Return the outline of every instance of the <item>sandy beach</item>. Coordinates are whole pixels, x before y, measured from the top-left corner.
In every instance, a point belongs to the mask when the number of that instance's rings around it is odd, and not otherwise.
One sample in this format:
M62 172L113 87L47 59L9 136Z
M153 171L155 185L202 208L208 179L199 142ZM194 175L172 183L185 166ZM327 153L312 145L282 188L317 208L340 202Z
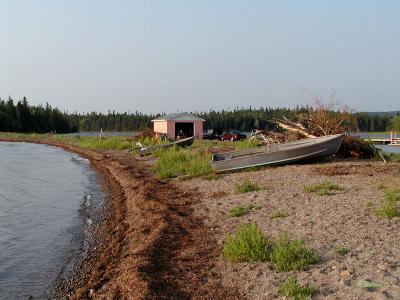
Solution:
M89 159L92 167L102 175L104 187L109 196L103 218L105 222L96 230L97 244L90 256L79 261L70 279L56 291L56 298L91 299L279 299L278 285L290 276L296 277L301 284L315 286L318 291L314 299L400 299L400 264L400 252L396 247L400 242L398 231L399 218L383 219L375 215L374 210L382 203L384 189L393 189L399 186L400 165L369 161L339 161L320 164L296 165L266 168L256 171L226 174L205 178L158 180L152 171L153 158L139 158L124 151L93 151L62 143L42 141L47 144L60 147ZM285 231L289 237L303 240L306 246L320 252L320 259L306 271L277 272L269 263L230 263L224 260L221 254L227 233L234 233L239 224L255 221L266 236L274 238ZM328 179L340 185L344 189L331 195L320 196L303 191L305 185L321 182ZM234 185L246 179L256 182L262 190L238 195L234 193ZM229 212L233 206L249 206L257 207L244 216L232 217ZM356 286L359 280L368 280L380 283L380 289L369 291ZM344 255L338 254L334 249L340 246L348 250ZM280 218L270 218L276 211L283 212L285 216Z

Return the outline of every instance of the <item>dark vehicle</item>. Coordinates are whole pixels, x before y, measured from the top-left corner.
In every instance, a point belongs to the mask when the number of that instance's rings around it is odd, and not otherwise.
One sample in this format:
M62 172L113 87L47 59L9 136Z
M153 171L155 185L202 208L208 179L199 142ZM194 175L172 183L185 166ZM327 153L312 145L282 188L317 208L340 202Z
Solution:
M217 140L221 140L223 135L223 129L217 127L211 130L209 130L204 134L203 135L203 139L212 140L216 139Z
M242 140L247 138L247 136L239 131L234 130L230 130L223 134L221 140L225 141L226 140L237 141Z

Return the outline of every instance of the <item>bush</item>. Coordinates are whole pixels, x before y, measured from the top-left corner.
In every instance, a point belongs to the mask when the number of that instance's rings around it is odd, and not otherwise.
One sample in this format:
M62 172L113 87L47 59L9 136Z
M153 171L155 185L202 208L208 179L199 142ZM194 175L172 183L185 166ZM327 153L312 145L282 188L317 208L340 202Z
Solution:
M260 230L254 221L253 223L244 224L238 229L236 235L228 235L226 242L223 249L223 255L228 261L235 262L255 262L260 261L264 262L268 260L268 255L270 251L271 246Z
M295 278L291 277L289 277L285 282L280 284L279 287L279 293L283 295L285 297L289 299L299 300L303 300L310 299L312 295L316 294L316 290L312 287L302 287Z
M380 208L376 210L376 214L381 217L387 218L400 217L400 211L398 207L398 203L400 200L400 192L394 191L386 191L384 195L385 195L385 198Z
M277 269L279 271L285 272L295 270L304 270L317 261L319 256L317 252L311 251L306 249L302 241L296 240L289 240L286 234L282 234L274 244L272 248L270 259Z
M336 184L332 182L326 180L321 183L317 184L306 185L304 188L304 191L310 193L315 193L320 196L327 195L334 195L333 191L339 191L343 190L343 188Z
M235 187L235 191L234 189L235 194L240 194L254 191L258 191L261 189L257 184L250 181L251 180L246 179L244 182L236 184Z

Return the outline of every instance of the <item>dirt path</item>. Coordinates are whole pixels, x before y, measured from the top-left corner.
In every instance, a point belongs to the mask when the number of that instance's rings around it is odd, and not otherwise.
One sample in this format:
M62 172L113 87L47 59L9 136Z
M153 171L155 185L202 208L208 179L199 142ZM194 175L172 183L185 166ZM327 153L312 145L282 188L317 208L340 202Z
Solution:
M43 142L51 145L61 147L68 151L77 153L89 159L92 167L102 174L108 190L112 196L106 221L97 234L100 236L101 243L91 266L82 266L84 270L81 284L72 289L70 297L74 299L205 299L235 299L239 296L236 290L222 286L221 276L216 267L220 249L209 228L204 222L205 216L197 213L195 209L198 199L194 190L189 189L185 191L174 183L156 179L143 161L121 151L105 152L86 150L70 145L51 142ZM26 142L38 142L26 140Z

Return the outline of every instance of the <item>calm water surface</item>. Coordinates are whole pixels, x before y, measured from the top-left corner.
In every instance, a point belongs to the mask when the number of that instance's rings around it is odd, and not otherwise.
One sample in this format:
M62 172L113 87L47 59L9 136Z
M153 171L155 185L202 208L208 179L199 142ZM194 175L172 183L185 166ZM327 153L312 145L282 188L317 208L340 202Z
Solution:
M42 145L0 142L0 299L27 299L31 296L35 299L50 298L49 290L55 279L59 276L63 276L71 267L76 256L80 251L91 223L92 212L101 206L103 196L95 173L89 168L87 160L58 148Z

